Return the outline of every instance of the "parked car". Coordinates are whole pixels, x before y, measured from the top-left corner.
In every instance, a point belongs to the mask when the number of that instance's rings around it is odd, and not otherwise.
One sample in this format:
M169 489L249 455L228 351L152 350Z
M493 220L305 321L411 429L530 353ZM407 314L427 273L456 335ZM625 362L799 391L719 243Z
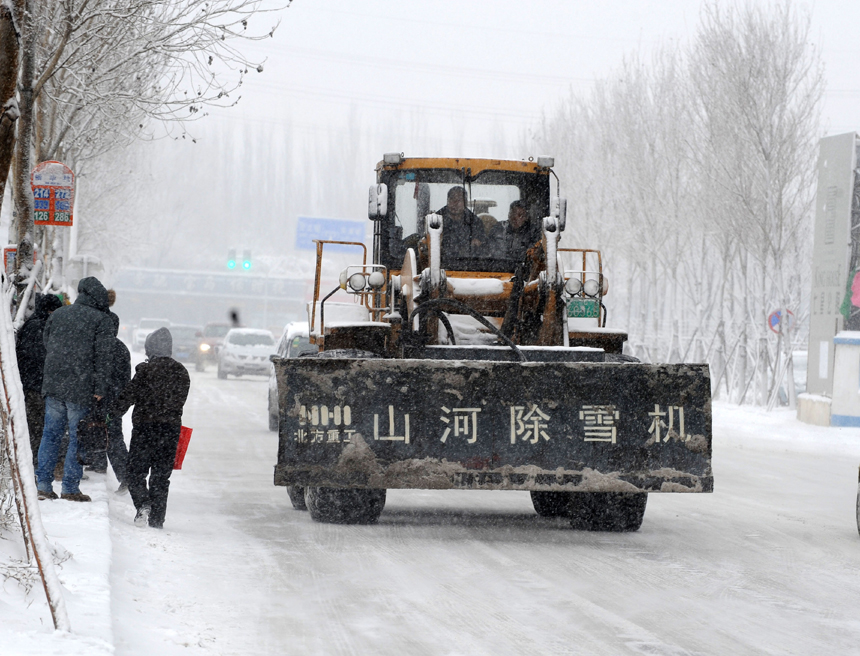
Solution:
M151 333L160 328L170 326L170 321L166 319L148 318L141 318L138 324L132 332L131 347L133 351L142 351L144 348L146 337Z
M198 342L195 360L195 369L198 371L205 371L206 365L218 363L218 351L222 343L225 336L231 328L231 325L227 323L207 323L204 327Z
M240 376L245 374L268 375L271 365L268 357L274 354L276 349L274 338L271 332L267 330L244 328L234 328L227 333L218 353L218 378L224 379L230 374Z
M173 358L182 361L191 361L195 359L199 340L202 335L202 327L191 325L171 325L169 328L172 338L173 344Z
M275 357L286 358L294 358L306 354L318 352L318 347L309 342L307 322L292 322L286 326L277 347ZM268 422L270 431L277 431L279 420L277 386L274 367L270 365L268 396Z

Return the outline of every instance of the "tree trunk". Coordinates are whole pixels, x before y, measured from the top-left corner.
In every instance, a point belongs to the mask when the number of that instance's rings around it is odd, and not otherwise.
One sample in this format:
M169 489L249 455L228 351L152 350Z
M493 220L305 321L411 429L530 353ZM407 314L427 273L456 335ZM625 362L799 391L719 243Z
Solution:
M16 91L20 53L20 35L17 31L10 4L1 4L0 9L0 104L2 104L0 118L0 209L2 205L6 183L15 147L15 124L19 115L16 97Z
M32 0L24 0L25 8L21 20L21 30L23 37L23 48L21 54L20 101L20 118L18 124L18 138L16 156L17 161L15 187L17 218L17 241L16 270L19 274L19 282L23 276L22 271L26 272L32 269L34 213L33 198L30 183L30 174L33 167L32 147L34 112L35 35L32 26Z

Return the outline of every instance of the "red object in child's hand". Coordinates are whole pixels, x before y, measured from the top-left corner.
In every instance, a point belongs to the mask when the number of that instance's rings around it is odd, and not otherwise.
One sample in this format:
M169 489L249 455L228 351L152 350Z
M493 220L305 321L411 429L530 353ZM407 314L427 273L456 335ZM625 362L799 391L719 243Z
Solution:
M181 470L183 462L191 438L192 430L190 427L181 426L180 435L173 470Z

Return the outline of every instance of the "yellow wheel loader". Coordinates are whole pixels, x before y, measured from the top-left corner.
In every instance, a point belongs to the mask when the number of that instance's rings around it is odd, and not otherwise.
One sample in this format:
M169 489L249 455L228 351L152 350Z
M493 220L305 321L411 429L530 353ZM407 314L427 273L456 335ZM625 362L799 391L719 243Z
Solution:
M551 158L523 161L446 158L407 158L397 153L384 155L369 194L369 219L374 223L371 260L364 245L319 240L313 300L307 305L311 341L319 350L308 357L274 360L278 386L279 445L274 484L287 486L294 506L322 522L373 523L383 510L387 488L528 490L538 515L570 517L571 527L589 530L630 531L640 528L649 492L712 492L710 378L706 364L645 364L621 353L626 333L606 328L605 296L609 289L598 250L559 248L559 238L566 225L566 200L560 196ZM355 248L356 262L342 270L336 285L323 286L324 261L333 248Z

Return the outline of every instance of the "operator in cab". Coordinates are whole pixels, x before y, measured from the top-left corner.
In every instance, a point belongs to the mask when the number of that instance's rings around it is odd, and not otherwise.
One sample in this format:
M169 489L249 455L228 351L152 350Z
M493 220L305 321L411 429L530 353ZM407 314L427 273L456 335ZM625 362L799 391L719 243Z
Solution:
M459 185L448 189L446 206L436 212L443 217L442 250L443 261L472 258L480 256L481 250L487 242L487 238L483 223L475 214L466 207L466 190Z
M498 225L491 236L499 256L510 261L521 262L525 260L528 249L535 245L541 238L541 226L536 222L531 221L528 212L526 203L522 199L512 202L509 209L508 220Z

